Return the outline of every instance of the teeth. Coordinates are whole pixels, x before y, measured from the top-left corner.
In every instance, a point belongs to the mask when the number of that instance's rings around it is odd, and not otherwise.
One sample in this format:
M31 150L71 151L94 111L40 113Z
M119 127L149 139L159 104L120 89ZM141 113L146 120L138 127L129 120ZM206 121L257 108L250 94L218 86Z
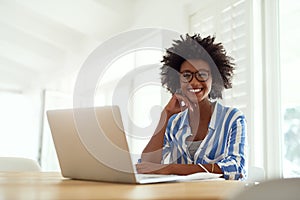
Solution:
M189 89L189 93L190 92L196 93L201 91L201 89Z

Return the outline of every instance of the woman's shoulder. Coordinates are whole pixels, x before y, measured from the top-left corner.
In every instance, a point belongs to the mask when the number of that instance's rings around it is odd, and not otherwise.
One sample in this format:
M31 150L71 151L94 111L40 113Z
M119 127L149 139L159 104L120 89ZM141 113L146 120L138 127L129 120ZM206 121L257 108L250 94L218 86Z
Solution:
M173 114L169 119L168 122L169 126L177 127L181 126L185 123L187 123L187 110L183 110L185 111L182 111L178 113Z
M175 121L180 120L183 118L187 115L187 110L188 109L184 110L178 113L173 114L169 119L170 121L177 120Z
M224 105L220 102L216 102L216 104L218 112L222 112L227 115L230 116L237 118L245 118L245 116L242 110L238 108L237 107Z

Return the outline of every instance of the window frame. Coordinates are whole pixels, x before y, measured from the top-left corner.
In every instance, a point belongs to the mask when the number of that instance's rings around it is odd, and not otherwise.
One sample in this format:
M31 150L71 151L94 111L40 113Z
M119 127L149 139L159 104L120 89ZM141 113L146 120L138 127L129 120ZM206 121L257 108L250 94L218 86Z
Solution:
M283 175L282 170L282 140L281 115L282 117L281 108L281 91L280 82L281 84L280 70L279 31L279 0L261 0L262 12L263 52L262 60L264 68L263 73L263 108L264 106L263 115L263 119L264 123L263 130L264 151L264 168L266 172L266 178L281 178Z

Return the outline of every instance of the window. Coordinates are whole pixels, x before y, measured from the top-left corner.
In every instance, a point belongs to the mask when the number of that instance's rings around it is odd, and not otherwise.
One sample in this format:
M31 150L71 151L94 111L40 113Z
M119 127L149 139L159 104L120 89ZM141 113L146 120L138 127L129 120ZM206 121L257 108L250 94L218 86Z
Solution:
M153 49L141 49L125 54L114 60L104 73L99 82L95 96L95 106L112 105L119 105L130 150L132 154L134 162L136 162L145 146L148 142L153 133L158 122L156 119L160 114L160 112L152 113L158 111L155 106L160 106L162 105L164 93L160 83L160 61L162 58L162 51Z
M6 91L0 91L0 119L1 123L0 130L0 156L12 156L30 158L36 160L38 159L38 150L40 141L39 140L40 137L39 132L39 104L38 102L39 98L33 95L29 94L24 94L18 91L14 92Z
M282 118L281 116L282 124L283 165L283 177L300 177L300 94L299 89L300 81L299 77L300 71L300 61L299 54L300 50L299 46L300 34L300 28L296 25L300 18L300 2L296 0L279 0L280 44L280 55L281 77L281 84L282 98L281 102Z

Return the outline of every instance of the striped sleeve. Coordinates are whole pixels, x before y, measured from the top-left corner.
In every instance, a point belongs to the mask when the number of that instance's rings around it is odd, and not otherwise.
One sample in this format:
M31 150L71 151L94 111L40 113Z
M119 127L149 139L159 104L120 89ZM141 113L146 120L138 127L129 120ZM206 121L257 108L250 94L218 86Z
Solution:
M162 153L162 158L161 163L164 163L166 158L167 158L170 153L171 149L170 142L170 134L172 123L175 117L175 115L173 115L168 121L168 122L165 133L163 146Z
M246 177L245 166L246 142L246 121L244 116L241 112L236 109L235 108L235 113L231 119L225 123L229 123L230 128L227 143L227 148L225 151L225 157L221 161L217 162L218 165L222 170L224 174L224 178L230 180L235 179L233 180L243 179Z

